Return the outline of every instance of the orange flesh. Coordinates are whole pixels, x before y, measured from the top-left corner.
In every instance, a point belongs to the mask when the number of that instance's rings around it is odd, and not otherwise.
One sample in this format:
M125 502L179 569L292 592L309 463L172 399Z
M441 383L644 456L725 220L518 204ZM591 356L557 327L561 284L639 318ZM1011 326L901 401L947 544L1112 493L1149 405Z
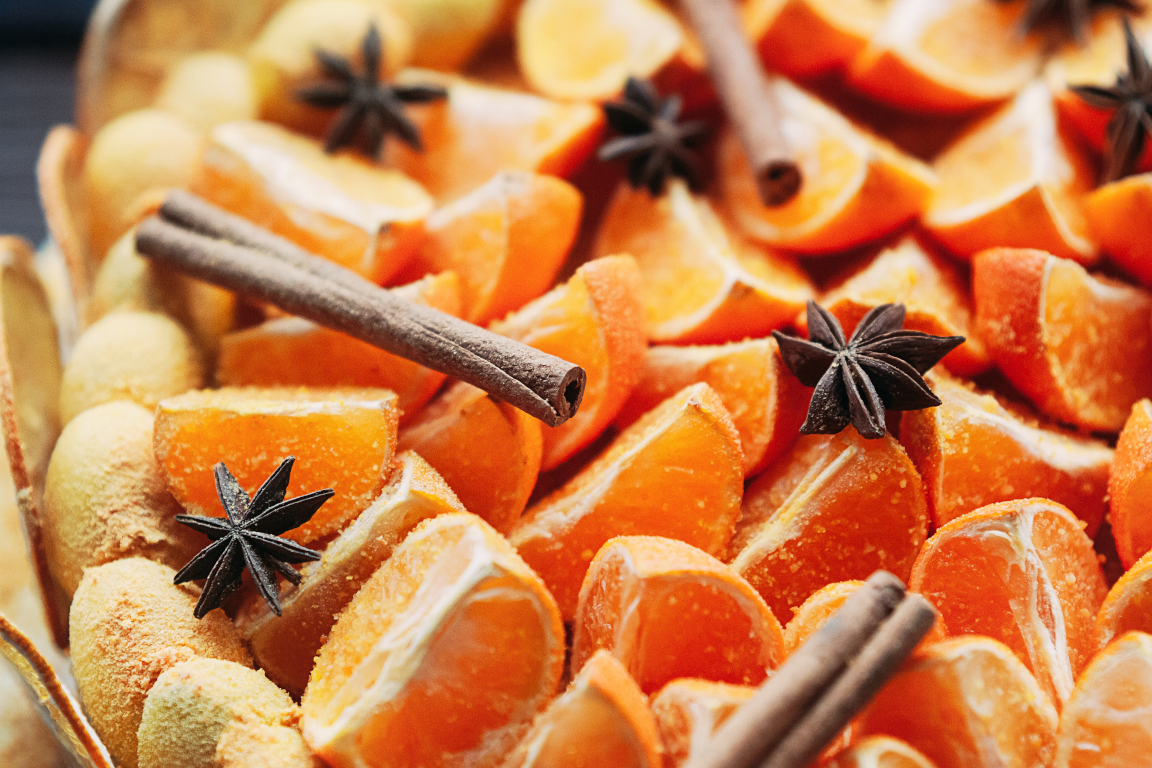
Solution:
M1113 640L1129 630L1136 630L1152 633L1152 555L1145 555L1131 567L1116 583L1109 592L1096 619L1096 651L1101 650Z
M1152 401L1144 399L1134 405L1117 443L1115 459L1111 467L1108 489L1113 534L1121 561L1127 569L1132 567L1139 558L1152 549Z
M1152 214L1152 174L1144 173L1101 186L1086 197L1085 204L1086 213L1092 233L1109 257L1146 286L1152 284L1152 251L1147 240L1139 236L1139 228L1130 224L1136 221L1147 221Z
M831 763L827 764L829 768L936 768L928 758L905 742L885 736L872 736L857 743L837 754Z
M681 679L670 682L652 698L652 709L660 735L666 768L678 768L694 755L705 750L713 733L738 707L755 693L755 687L729 684L696 679Z

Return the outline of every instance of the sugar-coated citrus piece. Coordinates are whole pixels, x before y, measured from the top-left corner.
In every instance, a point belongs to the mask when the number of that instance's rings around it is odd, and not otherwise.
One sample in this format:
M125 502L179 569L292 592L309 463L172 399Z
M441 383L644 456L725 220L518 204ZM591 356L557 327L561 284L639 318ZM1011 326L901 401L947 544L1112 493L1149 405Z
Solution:
M1024 499L989 505L943 525L925 544L909 578L909 588L926 596L940 612L943 625L950 635L977 634L995 638L1010 647L1032 671L1041 689L1060 707L1070 694L1077 675L1094 651L1093 623L1108 590L1091 541L1083 532L1082 525L1066 507L1044 499Z
M511 15L517 4L502 0L389 0L388 5L406 21L412 32L411 62L414 66L427 67L443 71L456 71L470 62L487 41L507 30Z
M1100 244L1103 251L1116 263L1146 286L1152 286L1152 247L1135 233L1131 224L1135 221L1147 221L1152 215L1152 173L1142 173L1102 185L1085 198L1085 209L1092 235Z
M425 151L418 152L399 142L388 142L384 159L425 186L439 202L448 202L471 191L502 171L518 170L567 177L591 154L600 136L604 121L601 111L591 103L554 101L523 92L490 87L458 77L410 68L398 76L399 83L430 83L447 87L448 99L425 105L412 105L406 112L420 130Z
M972 302L967 278L956 265L927 250L913 237L906 237L894 246L883 250L868 262L831 285L821 297L821 305L836 316L849 336L867 312L882 304L902 303L907 311L903 328L941 336L959 335L966 337L965 343L948 353L942 361L944 366L957 375L971 376L982 372L992 365L982 340L972 332Z
M413 264L406 270L408 274L452 270L460 276L463 302L462 316L481 326L520 307L545 292L552 285L569 252L578 231L583 203L580 192L562 179L521 171L498 173L485 184L431 213L425 223L425 239Z
M830 762L826 764L827 768L937 768L935 764L923 754L905 742L888 736L871 736L838 753Z
M548 585L567 621L575 617L581 583L596 552L611 538L624 535L662 536L684 541L714 556L725 551L740 513L743 477L739 434L716 392L704 382L683 388L621 433L603 452L570 481L528 510L508 536L512 544Z
M306 564L301 570L302 580L298 586L284 585L280 596L281 616L277 616L256 592L248 593L236 617L237 627L260 666L273 681L297 697L303 693L316 656L338 615L361 587L419 523L440 514L467 511L436 471L416 453L407 450L398 456L388 481L380 496L326 547L321 561Z
M783 79L775 79L772 86L783 114L781 129L793 149L805 181L799 193L786 204L769 208L760 200L754 177L735 133L729 129L721 136L717 159L720 187L725 208L747 235L768 245L813 254L834 252L879 238L924 211L937 181L928 167L891 145L856 128L841 114Z
M713 346L654 346L648 348L641 377L614 423L621 427L625 427L684 387L697 382L707 383L716 391L731 417L740 435L745 477L755 476L792 445L806 416L811 390L802 386L784 365L774 338L769 337Z
M880 27L893 1L863 2L856 0L750 0L743 7L745 29L757 44L760 57L771 70L792 78L804 78L823 74L846 67L863 49Z
M466 765L482 768L498 765L555 693L562 672L565 649L564 629L555 603L542 582L498 533L474 515L448 514L428 520L415 530L363 587L341 615L319 655L302 702L304 736L312 748L333 768L423 767Z
M623 665L607 651L599 651L583 665L565 692L553 701L502 764L502 768L601 768L608 766L623 768L662 768L661 750L654 718L647 699Z
M757 589L779 620L790 621L795 610L814 592L832 582L866 578L876 569L885 569L905 579L928 532L928 509L920 478L903 448L890 434L878 440L865 440L851 427L838 434L803 436L789 450L749 486L744 497L742 513L730 550L732 567Z
M906 742L929 758L937 768L1022 768L1050 765L1055 749L1058 712L1029 672L1008 647L990 638L974 636L949 639L918 651L886 685L858 719L863 733L893 736Z
M758 685L784 658L781 626L752 586L717 559L683 542L652 536L623 536L609 540L593 558L581 587L574 627L571 666L578 671L599 649L608 650L621 661L644 692L652 694L676 678L692 677L743 685Z
M1152 367L1146 364L1152 353L1152 293L1103 276L1091 275L1074 262L1034 250L995 248L978 254L973 263L973 291L976 310L975 331L983 337L991 355L1008 379L1049 417L1088 430L1119 432L1135 402L1152 394Z
M934 525L938 527L962 515L992 503L1030 497L1044 497L1063 504L1086 523L1086 534L1094 537L1107 511L1108 480L1114 452L1100 441L1072 434L1039 421L1016 408L1010 409L990 393L983 393L954 378L931 374L926 378L943 404L936 408L904 413L899 437L924 481Z
M219 383L226 386L268 386L277 385L382 387L397 392L402 418L410 419L438 391L446 376L340 332L298 317L278 317L259 325L230 333L222 338L216 373ZM394 293L401 298L458 316L460 312L460 284L455 272L444 272L395 289Z
M341 530L380 495L396 449L399 410L397 396L389 390L342 388L240 388L195 391L161 401L156 411L155 452L172 495L191 514L224 517L224 511L218 497L212 467L223 461L245 491L253 495L263 481L289 456L295 456L289 497L326 488L336 493L308 522L283 536L302 543L310 542Z
M1152 751L1152 734L1148 726L1152 713L1152 635L1134 630L1123 635L1096 656L1081 676L1061 715L1054 766L1058 768L1119 768L1146 764Z
M581 366L587 372L587 382L579 412L560 427L543 427L544 448L542 470L554 468L595 439L617 414L639 379L643 364L646 342L641 293L641 274L630 256L612 256L593 260L581 266L568 281L491 326L493 331Z
M324 768L320 760L314 756L303 739L297 727L267 724L257 721L243 720L234 723L222 733L216 747L213 768Z
M851 85L875 98L914 111L961 112L1011 97L1037 74L1043 53L1043 39L1038 35L1020 37L1018 25L1023 3L989 4L975 0L897 0L890 7L884 22L849 68Z
M422 222L434 204L422 186L398 170L381 168L350 152L327 156L317 140L293 133L273 123L242 121L219 125L210 131L200 173L191 188L209 201L258 224L312 252L333 261L379 283L387 282L414 256L422 237Z
M1134 405L1118 439L1115 457L1109 477L1108 490L1111 521L1118 555L1127 569L1152 548L1152 400L1142 399Z
M1101 607L1096 620L1095 635L1095 650L1102 650L1117 637L1130 630L1152 633L1152 554L1145 554L1123 574L1110 590Z
M660 737L666 768L679 768L695 755L703 754L715 730L743 703L755 693L755 687L688 678L671 681L650 700Z
M179 114L205 129L224 122L257 119L259 106L254 74L247 60L237 55L221 51L204 51L187 56L170 70L160 88L155 106Z
M213 611L198 621L192 613L199 593L194 587L174 585L175 570L141 558L129 558L87 569L71 605L69 635L72 664L84 709L117 764L129 768L137 768L137 734L148 692L162 672L184 661L199 657L215 659L251 666L251 660L229 618L221 611Z
M663 195L654 198L647 189L635 189L622 181L602 219L594 250L600 256L624 252L635 257L640 267L649 338L656 343L721 343L765 334L790 322L814 294L810 280L795 263L745 242L740 235L729 231L706 198L691 193L684 181L674 178Z
M934 160L933 167L940 181L922 219L925 228L956 255L967 259L983 249L1001 246L1044 249L1054 254L1090 265L1100 257L1097 245L1090 237L1083 196L1093 188L1096 174L1089 159L1074 137L1058 121L1050 90L1043 82L1034 82L1019 93L1013 101L971 127ZM992 11L1003 7L993 4Z

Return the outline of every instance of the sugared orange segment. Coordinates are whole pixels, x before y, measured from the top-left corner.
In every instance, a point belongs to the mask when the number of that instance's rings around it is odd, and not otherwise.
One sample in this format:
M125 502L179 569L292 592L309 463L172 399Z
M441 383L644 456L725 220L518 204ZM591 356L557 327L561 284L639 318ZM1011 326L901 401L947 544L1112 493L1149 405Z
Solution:
M978 634L992 637L1008 645L1032 671L1042 689L1059 705L1069 697L1075 680L1094 649L1093 622L1108 589L1090 539L1083 532L1081 523L1062 505L1043 499L1025 499L990 505L963 516L940 528L925 544L909 579L909 588L924 595L938 608L949 635Z
M640 377L646 343L640 285L641 277L634 260L626 255L593 260L579 268L569 281L491 326L493 331L581 366L588 376L582 403L576 415L559 427L543 427L544 449L542 470L554 468L595 439L617 414Z
M757 589L777 617L789 622L795 610L814 592L832 582L866 578L880 567L905 579L928 532L928 511L920 478L901 445L892 436L866 441L851 427L837 435L802 436L793 447L750 485L745 495L741 518L731 545L732 567Z
M846 335L850 335L865 314L881 304L902 303L906 310L904 328L941 336L959 335L966 337L966 342L947 354L942 362L951 371L959 375L972 376L990 368L991 362L982 340L972 332L972 301L966 278L954 264L928 251L914 237L907 237L893 247L884 250L857 270L829 287L819 302L840 320Z
M878 99L912 111L958 113L1011 97L1037 73L1043 53L1043 37L1034 34L1022 39L1017 28L1024 4L1018 2L990 5L980 0L897 0L890 7L887 17L867 46L852 63L849 70L850 82L858 89Z
M444 380L444 375L344 334L301 318L280 316L257 326L227 334L222 340L217 365L217 379L224 386L258 386L291 385L317 387L336 386L383 387L398 393L402 416L410 417L433 396ZM460 281L454 272L444 272L396 289L395 293L402 298L458 316L460 312Z
M1145 555L1126 571L1110 590L1099 612L1096 622L1095 648L1100 651L1115 638L1128 631L1152 632L1152 553Z
M806 416L811 390L802 386L782 362L775 339L769 337L715 346L655 346L648 349L640 380L616 420L617 426L627 426L683 387L700 382L708 383L716 392L731 416L740 435L746 478L758 474L790 446L799 435L799 428Z
M833 252L874 240L922 213L937 182L931 169L885 142L861 131L839 113L781 78L772 84L783 114L781 129L789 141L805 180L800 192L786 204L769 208L761 202L754 178L735 133L729 130L721 136L717 161L723 204L747 236L772 246L813 254Z
M1147 286L1152 286L1152 247L1146 239L1139 236L1139 227L1133 227L1132 222L1152 220L1152 173L1143 173L1100 186L1085 198L1085 208L1092 235L1100 244L1103 250L1112 260ZM1152 156L1152 152L1146 152L1144 156Z
M531 508L508 536L519 552L548 585L568 621L575 616L581 583L596 552L612 537L624 535L654 535L681 540L714 555L725 551L739 515L743 483L740 437L719 397L706 383L687 386L621 433L609 447L569 482Z
M502 764L502 768L661 768L660 746L655 721L646 698L622 664L607 651L599 651L583 666L565 692L551 703L546 711L534 722L531 730Z
M420 242L423 220L432 210L433 200L421 185L399 171L381 168L349 153L327 156L317 140L298 135L270 122L236 122L219 125L210 132L199 175L192 189L213 203L262 226L373 281L383 283L399 271L413 255Z
M956 255L968 258L982 249L1000 246L1044 249L1059 256L1090 264L1099 259L1098 247L1089 234L1083 198L1093 188L1096 174L1084 151L1058 121L1049 89L1040 81L1023 89L1015 99L997 112L972 126L933 162L940 181L922 220L928 231ZM975 0L995 11L1000 6Z
M1133 631L1120 637L1094 659L1080 678L1061 715L1054 768L1116 768L1145 765L1152 753L1152 665L1152 635Z
M750 0L743 7L745 29L756 42L760 56L769 69L792 78L804 78L823 74L846 67L863 49L879 28L894 0Z
M680 768L694 755L703 754L713 733L737 708L754 694L756 689L751 686L737 685L690 678L671 681L653 697L651 705L661 739L665 768Z
M431 768L466 765L487 768L498 765L554 694L564 666L564 630L555 604L544 585L500 535L474 515L447 514L425 522L410 535L356 595L340 617L321 651L302 701L302 732L310 747L333 768Z
M1152 293L1100 276L1089 274L1077 263L1035 250L997 248L978 254L973 263L973 290L976 309L975 328L987 345L992 358L1012 383L1050 417L1089 430L1116 432L1122 428L1134 403L1152 395L1152 367L1146 363L1152 356Z
M388 142L385 153L388 162L424 185L439 202L453 200L483 184L500 171L517 170L567 177L589 156L599 138L605 120L596 105L580 102L558 102L521 92L488 87L453 76L422 70L407 70L398 74L397 82L412 84L431 83L447 87L448 99L429 104L409 106L407 113L419 128L425 151L416 151L399 142Z
M886 736L871 736L838 753L830 762L826 764L827 768L936 768L935 764L921 752L901 740Z
M594 557L582 585L574 629L571 667L578 670L601 648L609 651L622 662L645 693L653 693L678 677L692 677L743 685L758 685L784 658L781 626L749 583L715 558L683 542L652 536L625 536L610 540Z
M414 450L438 471L469 511L481 517L500 532L507 532L524 510L540 469L542 450L541 424L536 419L470 385L458 381L422 409L400 434L400 450Z
M236 619L237 627L260 667L271 680L297 697L303 693L316 656L339 614L360 588L412 530L422 521L442 514L466 512L456 496L434 469L415 453L408 451L397 456L386 486L378 498L325 548L322 560L302 567L302 581L298 586L284 585L280 598L282 616L277 616L256 592L248 593Z
M525 172L501 172L475 190L433 212L425 223L426 236L418 256L407 271L421 273L451 270L461 276L464 303L462 317L483 326L539 296L552 285L578 231L583 199L575 188L558 178Z
M1146 553L1152 550L1152 401L1145 398L1134 405L1117 443L1115 459L1112 465L1108 483L1110 515L1117 551L1124 566L1129 568Z
M858 719L864 733L898 737L922 753L939 768L1021 768L1050 765L1055 751L1057 712L1024 665L1003 644L985 637L960 637L937 643L917 652L882 690Z
M213 465L223 461L245 491L252 495L286 457L295 456L288 497L330 487L336 492L308 523L283 535L304 544L343 529L378 496L384 486L396 449L399 411L396 393L381 389L226 388L191 392L161 401L157 408L154 435L154 449L171 493L190 515L225 516L215 488Z
M929 374L928 381L943 404L936 408L904 413L899 437L924 481L935 527L941 526L962 515L992 503L1028 497L1044 497L1065 505L1086 523L1086 534L1094 536L1106 513L1107 484L1114 451L1098 440L1080 437L1036 420L1019 410L1006 408L994 395L981 392L960 381L944 376Z
M644 305L650 338L656 343L721 343L765 334L790 322L814 293L808 277L792 262L745 242L737 233L729 232L705 197L692 194L683 180L675 179L663 195L653 198L646 189L635 189L623 181L604 215L595 246L596 254L628 253L636 258L643 276Z

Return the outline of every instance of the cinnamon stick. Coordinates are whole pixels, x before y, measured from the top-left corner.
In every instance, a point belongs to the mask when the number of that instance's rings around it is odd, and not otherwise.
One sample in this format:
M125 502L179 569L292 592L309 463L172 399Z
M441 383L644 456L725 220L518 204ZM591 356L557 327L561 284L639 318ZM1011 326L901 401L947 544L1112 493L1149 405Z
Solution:
M239 241L260 246L242 245L183 228L154 215L139 226L136 238L138 252L202 280L241 293L342 332L397 355L472 384L538 418L550 426L560 425L577 412L587 379L583 368L438 311L402 300L357 275L266 232L255 232L237 224L236 218L204 203L188 208L178 195L166 214L178 220L190 210L197 215L198 229L236 236Z
M848 663L865 645L881 623L901 601L905 593L904 583L886 571L877 571L862 586L846 599L842 607L761 686L758 691L724 722L703 750L693 756L684 768L755 768L782 742L808 709L843 671Z
M728 116L736 129L756 179L761 200L768 206L782 206L799 191L802 181L800 169L781 130L781 109L760 61L743 30L733 0L681 0L682 6L705 52L709 73Z

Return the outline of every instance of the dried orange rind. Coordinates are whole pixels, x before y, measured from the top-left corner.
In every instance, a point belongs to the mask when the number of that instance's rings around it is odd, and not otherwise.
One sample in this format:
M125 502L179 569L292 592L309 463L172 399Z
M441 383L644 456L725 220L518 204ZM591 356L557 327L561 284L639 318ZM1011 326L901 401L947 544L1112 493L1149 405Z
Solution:
M86 303L92 287L96 266L87 236L86 212L83 204L82 167L89 140L71 126L61 125L54 128L49 132L41 148L36 170L40 201L51 238L63 256L78 320L82 324L86 319Z

